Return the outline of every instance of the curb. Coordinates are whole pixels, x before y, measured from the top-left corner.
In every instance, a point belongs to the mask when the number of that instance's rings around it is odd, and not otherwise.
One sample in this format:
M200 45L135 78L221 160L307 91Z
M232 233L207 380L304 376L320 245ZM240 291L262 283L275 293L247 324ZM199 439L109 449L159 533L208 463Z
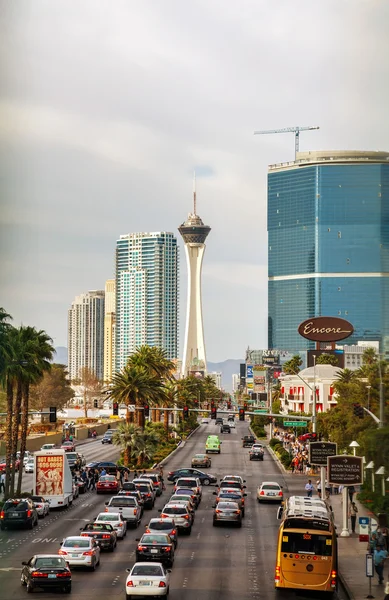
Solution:
M186 441L195 433L198 431L199 427L198 425L187 437L186 440L180 442L178 446L159 463L161 465L165 465L171 457L173 457L176 452L185 446Z

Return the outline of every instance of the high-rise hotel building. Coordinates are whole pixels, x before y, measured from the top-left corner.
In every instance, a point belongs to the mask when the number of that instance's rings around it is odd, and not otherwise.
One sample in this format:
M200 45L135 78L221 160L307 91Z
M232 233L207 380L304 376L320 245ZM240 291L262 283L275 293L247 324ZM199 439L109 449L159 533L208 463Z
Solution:
M103 379L104 330L105 292L99 290L97 291L90 291L76 297L68 311L68 365L69 377L73 381L80 377L80 368L87 367L92 371L99 380Z
M116 245L116 292L115 361L116 371L120 371L125 365L129 356L141 345L157 346L165 350L169 359L176 359L178 355L178 268L179 262L177 240L173 234L168 232L154 232L152 233L137 233L121 235Z
M104 381L108 383L111 381L115 368L115 342L116 306L115 279L110 279L106 281L105 288L105 305L104 328Z
M350 321L354 327L354 334L346 342L351 345L364 340L379 340L381 352L389 353L389 153L361 151L322 151L316 152L298 153L294 162L269 166L268 178L268 347L283 350L312 349L316 343L303 339L297 332L298 325L306 319L317 316L337 316Z

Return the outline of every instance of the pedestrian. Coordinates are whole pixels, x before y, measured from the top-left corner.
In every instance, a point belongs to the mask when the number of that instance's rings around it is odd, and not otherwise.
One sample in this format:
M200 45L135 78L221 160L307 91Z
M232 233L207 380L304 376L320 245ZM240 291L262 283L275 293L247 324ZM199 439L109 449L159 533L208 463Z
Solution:
M105 469L106 468L102 468L100 474L100 476L105 476L107 473Z
M311 498L313 493L314 487L312 484L311 480L308 480L308 482L305 486L306 496Z
M137 470L134 470L134 472L133 479L137 479L138 477L138 475Z
M124 481L127 482L129 481L129 474L127 469L125 469L123 477Z
M379 579L378 583L381 584L384 582L384 577L383 573L384 569L384 562L388 556L388 552L384 548L383 546L377 545L377 546L374 552L374 560L375 570L377 574Z
M351 521L352 534L353 533L355 533L356 520L358 512L358 509L354 501L349 506L348 515Z
M5 471L2 471L0 475L0 494L2 491L5 495L5 477L6 479Z
M353 486L349 486L348 488L349 500L351 504L353 502L353 498L355 491L355 487Z

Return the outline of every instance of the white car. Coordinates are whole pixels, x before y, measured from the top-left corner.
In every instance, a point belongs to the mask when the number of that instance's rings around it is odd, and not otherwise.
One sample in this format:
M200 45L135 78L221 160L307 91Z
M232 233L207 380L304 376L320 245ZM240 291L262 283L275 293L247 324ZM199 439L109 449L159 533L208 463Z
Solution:
M201 423L204 424L209 424L209 418L202 418Z
M100 513L94 521L96 523L110 524L116 532L118 539L124 539L127 533L127 524L125 520L121 516L119 513L107 513L103 512L105 513Z
M232 420L228 420L227 423L230 427L231 428L236 428L235 422Z
M48 500L41 496L31 496L31 500L33 501L39 517L40 517L44 518L49 512L50 505L49 500Z
M29 459L33 458L33 454L30 451L26 450L25 449L23 460L23 465L25 465L28 461ZM20 451L18 451L17 454L17 459L20 460Z
M137 596L168 596L169 592L170 574L170 569L166 569L161 563L155 562L137 562L133 567L127 569L128 575L126 581L126 587L125 591L127 599Z
M58 553L62 556L70 566L83 566L88 567L94 571L96 567L100 564L100 547L94 539L89 537L73 536L64 539Z
M258 502L273 502L280 503L284 500L283 495L282 486L278 482L270 481L264 481L259 486L257 490L257 498Z
M29 458L25 464L24 467L25 473L33 473L34 471L34 458Z
M234 481L238 482L243 486L244 483L246 483L246 479L245 481L241 476L233 475L225 475L221 481L221 482L226 481Z

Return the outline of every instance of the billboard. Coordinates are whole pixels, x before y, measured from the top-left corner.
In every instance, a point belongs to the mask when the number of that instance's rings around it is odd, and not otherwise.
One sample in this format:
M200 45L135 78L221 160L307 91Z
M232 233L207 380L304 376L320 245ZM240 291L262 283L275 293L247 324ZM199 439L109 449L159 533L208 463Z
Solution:
M335 342L346 338L352 335L354 331L353 326L347 321L338 317L326 317L322 316L309 319L301 323L298 328L298 333L303 337L309 340L320 342Z
M52 496L63 495L63 476L64 466L63 462L65 459L65 455L36 455L36 471L35 475L36 479L36 494L46 497Z

